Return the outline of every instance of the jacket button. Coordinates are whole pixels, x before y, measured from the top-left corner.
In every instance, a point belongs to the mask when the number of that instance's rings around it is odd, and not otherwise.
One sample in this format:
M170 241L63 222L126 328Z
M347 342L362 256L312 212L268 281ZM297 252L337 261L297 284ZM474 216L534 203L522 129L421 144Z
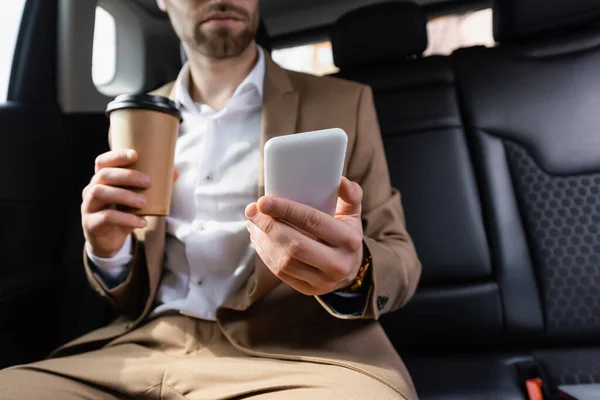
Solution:
M385 307L387 304L389 300L389 298L384 296L379 296L377 299L377 306L379 311L382 311Z

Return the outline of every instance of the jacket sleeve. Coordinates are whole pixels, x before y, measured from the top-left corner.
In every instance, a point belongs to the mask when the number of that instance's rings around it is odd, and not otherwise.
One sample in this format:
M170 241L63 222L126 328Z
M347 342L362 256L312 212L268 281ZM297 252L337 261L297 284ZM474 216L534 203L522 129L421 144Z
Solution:
M108 301L111 306L118 310L135 319L143 312L145 306L149 296L149 288L148 269L145 257L144 244L138 237L135 230L132 235L132 259L129 266L129 272L125 279L120 281L115 285L107 285L107 284L98 270L90 261L87 255L87 251L84 245L83 259L87 278L93 289L102 297ZM110 147L112 148L110 129L109 130L108 139Z
M383 313L395 311L405 305L412 297L420 280L421 268L412 240L406 229L404 215L399 192L391 187L388 169L379 126L375 110L372 93L370 87L363 87L359 100L355 143L352 149L347 171L347 178L360 184L364 192L363 203L363 214L364 242L372 256L373 262L371 268L371 285L363 293L351 298L344 299L332 294L318 298L319 302L334 316L345 319L368 318L378 319ZM348 312L348 306L355 309ZM340 308L347 308L340 313Z
M133 241L133 256L130 266L129 272L126 278L116 286L107 286L103 278L99 272L89 260L85 248L83 256L86 274L89 282L94 290L102 297L108 301L111 306L123 312L135 320L142 312L145 306L149 296L149 287L147 266L143 249L143 243L135 238L134 234Z

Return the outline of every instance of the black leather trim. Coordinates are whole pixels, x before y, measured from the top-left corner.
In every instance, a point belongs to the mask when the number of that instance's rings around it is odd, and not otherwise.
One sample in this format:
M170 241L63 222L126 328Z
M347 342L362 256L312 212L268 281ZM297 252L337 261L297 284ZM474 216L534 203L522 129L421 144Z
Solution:
M394 313L384 315L381 319L382 324L395 347L404 355L420 351L435 352L447 352L450 348L454 351L467 348L472 350L476 348L500 343L503 333L503 323L502 306L498 286L494 283L483 283L479 284L444 287L421 288L406 307ZM441 334L444 340L440 340Z
M505 309L506 331L509 340L527 340L538 337L543 329L543 322L539 292L533 271L533 265L514 190L511 176L508 168L504 146L501 140L486 133L481 127L490 125L489 120L501 122L503 114L486 109L482 112L482 103L490 103L487 94L491 93L485 85L477 85L484 79L483 74L472 74L472 64L466 64L466 60L455 58L458 86L464 108L464 114L473 151L475 168L478 173L479 184L486 222L494 260L494 268L499 284ZM505 108L513 111L514 106Z
M482 355L456 355L449 357L422 357L414 359L406 356L404 360L411 373L420 400L480 400L484 399L505 400L525 400L525 397L517 381L511 371L511 364L531 358L526 356L501 357L486 354Z
M505 47L501 46L499 48L510 53L512 57L523 59L523 58L536 59L544 58L559 57L582 52L597 50L600 46L600 28L599 24L593 24L574 31L565 33L550 40L532 40Z
M535 359L544 371L551 385L555 387L561 385L584 384L600 383L600 348L596 347L586 347L582 348L558 349L542 350L532 353Z
M457 74L461 75L459 82L462 93L471 100L463 107L473 121L469 123L490 134L507 139L525 146L532 154L544 171L554 175L569 175L597 171L600 167L600 137L597 133L600 120L598 94L600 90L600 80L597 73L600 68L600 51L589 51L565 54L547 59L524 59L515 54L514 48L500 47L490 51L480 48L469 49L455 54L453 59Z
M509 169L506 160L504 145L499 139L488 136L482 132L478 132L477 144L480 154L479 162L485 175L485 182L482 186L487 190L487 202L490 206L487 219L496 266L497 275L505 307L505 315L507 326L507 332L524 339L531 335L538 336L543 328L543 321L538 287L535 279L531 257L517 202Z
M454 85L454 75L450 66L450 61L448 57L442 56L432 56L427 58L408 60L392 65L377 65L341 70L338 75L343 78L356 81L367 82L371 86L374 91L381 90L387 91L402 88L418 88L426 86L446 84L450 86Z
M385 138L385 147L393 185L398 188L403 195L403 203L406 215L407 227L414 241L423 266L421 285L476 281L492 278L492 267L475 178L463 131L458 129L440 129L427 132L396 137Z
M581 0L559 1L537 0L494 0L493 4L494 20L494 36L498 42L512 42L531 36L560 30L594 21L600 20L600 3L596 0Z

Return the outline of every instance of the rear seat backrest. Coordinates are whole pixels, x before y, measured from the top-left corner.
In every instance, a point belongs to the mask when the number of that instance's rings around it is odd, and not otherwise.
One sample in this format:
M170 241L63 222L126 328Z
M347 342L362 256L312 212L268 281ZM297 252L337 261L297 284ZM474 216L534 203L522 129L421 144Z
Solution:
M493 49L475 48L458 51L452 56L464 112L472 140L485 198L490 207L487 211L488 221L500 270L511 275L501 291L507 306L506 320L509 326L543 331L549 341L568 343L597 341L600 334L600 2L593 0L550 2L543 0L497 0L494 5L496 38L504 43ZM532 294L541 299L543 318L538 315ZM511 312L521 307L520 313Z
M424 348L430 350L437 345L442 348L499 342L503 331L503 319L500 293L492 268L477 189L457 101L454 78L448 57L421 57L427 45L426 18L422 9L410 2L392 2L362 8L345 15L337 23L331 35L335 63L340 69L340 77L368 84L372 87L393 184L402 194L408 227L424 267L419 292L406 308L382 321L389 336L397 347L404 347L402 354Z

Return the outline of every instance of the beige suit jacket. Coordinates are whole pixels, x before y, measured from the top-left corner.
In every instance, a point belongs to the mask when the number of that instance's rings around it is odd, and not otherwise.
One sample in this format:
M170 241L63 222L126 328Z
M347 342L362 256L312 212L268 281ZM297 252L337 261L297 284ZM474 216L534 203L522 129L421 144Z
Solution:
M399 194L391 186L371 91L369 87L333 78L321 78L284 70L267 57L262 116L261 146L272 137L328 128L338 127L345 130L349 139L344 175L360 184L364 190L363 215L365 242L373 257L372 275L374 283L362 316L354 318L341 318L318 298L303 295L283 283L269 271L260 258L256 258L255 271L242 288L228 299L217 311L217 323L234 347L253 356L339 365L363 372L394 387L409 398L415 398L410 376L376 319L383 313L394 311L407 303L417 287L421 268L412 242L406 230ZM82 352L98 347L138 326L153 309L163 266L166 221L164 217L149 217L147 228L134 231L135 247L131 273L123 284L110 291L84 260L89 281L97 293L129 316L101 329L88 334L58 349L54 355L59 356ZM172 97L172 83L155 93ZM259 193L263 193L263 173L259 177Z

